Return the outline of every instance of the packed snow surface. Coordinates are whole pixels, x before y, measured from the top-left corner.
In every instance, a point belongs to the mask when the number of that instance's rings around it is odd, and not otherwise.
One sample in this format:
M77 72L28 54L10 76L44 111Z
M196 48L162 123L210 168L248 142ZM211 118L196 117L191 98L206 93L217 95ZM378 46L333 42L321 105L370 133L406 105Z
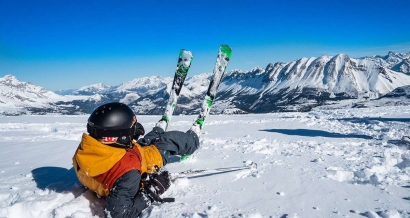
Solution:
M251 218L274 217L410 217L410 147L399 139L404 135L410 135L410 107L398 106L367 109L318 110L306 113L288 113L210 116L201 136L201 148L187 161L170 163L166 167L174 176L173 184L163 197L173 197L177 200L172 203L154 204L144 212L143 217L247 217ZM88 116L62 116L46 115L39 116L0 117L0 217L76 217L102 217L105 201L83 187L78 181L73 171L71 159L83 133ZM187 130L196 116L174 116L169 130ZM160 116L139 116L138 119L149 131ZM182 171L207 169L199 174L183 175L177 173Z

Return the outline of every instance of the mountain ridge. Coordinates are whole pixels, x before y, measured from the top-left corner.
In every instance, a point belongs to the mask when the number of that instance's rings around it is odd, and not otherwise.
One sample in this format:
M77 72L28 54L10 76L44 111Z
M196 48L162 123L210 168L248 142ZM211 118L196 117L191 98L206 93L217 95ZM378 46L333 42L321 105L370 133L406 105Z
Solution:
M370 100L377 99L400 87L410 85L410 73L407 66L410 57L410 53L398 53L390 52L385 56L375 56L360 58L352 58L345 54L305 58L301 58L287 63L280 62L268 64L265 68L255 67L249 71L239 70L232 70L227 72L219 88L216 102L213 113L263 113L281 111L306 111L318 106L339 101L352 99L361 100ZM59 95L44 88L28 83L18 81L13 75L7 75L0 79L0 113L7 115L7 106L10 106L10 102L16 102L12 107L22 109L15 114L37 114L52 113L73 114L90 113L95 106L112 101L119 101L130 105L137 114L162 114L169 95L170 87L173 78L156 76L138 78L121 84L117 86L108 86L102 83L86 86L70 91L59 90L66 95ZM192 114L197 112L201 105L203 96L209 83L210 72L193 76L186 79L175 114ZM38 96L32 94L34 89Z

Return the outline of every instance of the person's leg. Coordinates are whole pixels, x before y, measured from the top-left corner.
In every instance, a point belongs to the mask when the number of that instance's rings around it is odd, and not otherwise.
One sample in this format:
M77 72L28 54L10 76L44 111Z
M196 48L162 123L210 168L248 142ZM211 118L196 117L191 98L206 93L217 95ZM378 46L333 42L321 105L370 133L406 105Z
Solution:
M164 132L162 128L154 127L152 131L148 133L142 138L137 141L141 146L153 144L158 148L163 157L164 165L167 163L171 155L186 155L193 154L199 147L199 139L197 134L191 130L189 130L186 132L176 131L172 131Z

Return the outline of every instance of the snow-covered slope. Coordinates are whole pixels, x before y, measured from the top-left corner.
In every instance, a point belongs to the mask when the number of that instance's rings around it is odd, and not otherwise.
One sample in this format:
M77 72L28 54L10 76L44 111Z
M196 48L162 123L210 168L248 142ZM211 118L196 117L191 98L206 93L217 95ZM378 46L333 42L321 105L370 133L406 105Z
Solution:
M410 218L410 146L399 140L404 135L409 135L410 107L406 106L283 113L209 116L201 137L201 148L189 159L183 162L176 162L177 156L166 167L176 177L180 171L207 169L211 171L200 174L183 176L174 179L170 188L162 197L173 197L177 200L172 203L154 204L145 211L143 217L190 218L267 218L271 217L280 218L290 217L309 218L335 217L366 218ZM88 116L46 116L1 117L0 122L0 212L0 217L15 218L76 218L103 217L104 200L82 186L75 175L71 159L84 131ZM187 131L196 116L174 116L169 130ZM160 116L141 116L137 118L149 132ZM247 169L222 173L215 168L245 167L253 162L257 163L257 169Z

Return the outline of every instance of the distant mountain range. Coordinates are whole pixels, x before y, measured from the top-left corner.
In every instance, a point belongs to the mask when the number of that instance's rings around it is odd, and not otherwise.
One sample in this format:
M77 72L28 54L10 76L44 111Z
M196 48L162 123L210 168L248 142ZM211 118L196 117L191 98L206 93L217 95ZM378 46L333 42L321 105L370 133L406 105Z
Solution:
M284 111L308 111L318 106L337 105L345 101L355 102L349 106L377 106L377 101L386 105L386 99L400 99L400 103L396 102L393 104L407 104L409 95L410 75L410 53L398 53L390 52L385 56L374 56L355 59L343 54L333 56L323 56L316 58L303 58L287 63L268 64L265 69L257 67L249 71L235 70L227 72L220 86L212 113L262 113ZM0 79L0 114L7 115L36 114L56 113L61 114L88 114L97 106L108 102L117 101L125 103L131 106L137 114L160 114L164 112L170 89L172 78L155 76L135 79L117 86L108 86L101 83L83 87L79 89L62 90L55 93L44 88L25 82L21 82L11 74ZM195 114L199 110L209 82L210 74L206 73L187 78L179 100L175 114Z

